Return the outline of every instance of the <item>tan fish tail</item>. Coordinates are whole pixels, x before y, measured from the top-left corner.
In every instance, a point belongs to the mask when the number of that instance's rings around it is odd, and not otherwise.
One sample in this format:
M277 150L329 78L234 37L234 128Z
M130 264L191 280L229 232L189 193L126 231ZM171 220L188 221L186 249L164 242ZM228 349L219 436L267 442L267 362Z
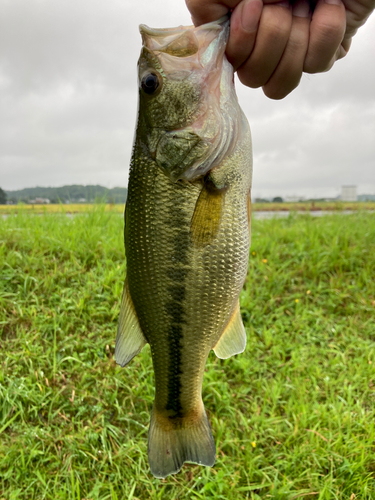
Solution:
M148 443L148 453L150 468L153 475L158 478L164 478L171 474L179 472L185 462L191 462L202 465L209 466L214 466L216 455L215 444L213 439L209 422L202 401L197 405L198 406L182 417L171 418L163 412L157 409L155 404L152 413Z

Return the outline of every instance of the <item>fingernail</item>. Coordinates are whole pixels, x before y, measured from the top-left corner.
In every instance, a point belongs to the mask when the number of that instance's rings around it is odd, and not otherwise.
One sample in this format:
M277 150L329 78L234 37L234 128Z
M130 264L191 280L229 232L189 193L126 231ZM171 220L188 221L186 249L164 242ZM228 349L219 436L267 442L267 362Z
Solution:
M325 3L333 5L340 5L342 4L341 0L325 0Z
M262 2L258 0L246 0L243 6L241 16L241 20L242 28L249 33L253 33L257 31L259 23L262 7Z
M299 0L293 5L293 9L292 12L293 16L306 18L309 17L310 11L309 3L305 0Z

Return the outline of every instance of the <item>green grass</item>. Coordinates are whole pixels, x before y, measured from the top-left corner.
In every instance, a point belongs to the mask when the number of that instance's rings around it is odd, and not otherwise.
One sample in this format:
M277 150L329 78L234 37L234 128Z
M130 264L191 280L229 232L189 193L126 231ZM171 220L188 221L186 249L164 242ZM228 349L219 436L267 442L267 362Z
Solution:
M364 202L360 201L356 202L332 201L333 202L317 201L304 201L300 202L268 202L252 203L252 211L301 211L305 212L316 211L339 211L348 210L352 211L375 210L375 202L371 201ZM0 205L0 214L14 214L20 211L32 214L63 213L67 214L78 213L88 213L95 209L95 204L88 203L50 204L26 204L20 203L15 205ZM106 204L103 209L110 212L124 213L124 204L117 204Z
M71 500L202 499L375 499L375 216L369 212L321 217L291 216L285 219L254 221L249 273L241 297L241 308L248 336L248 345L244 354L224 361L210 355L204 379L203 396L217 446L217 462L213 469L186 464L180 473L163 481L152 478L147 464L147 433L154 392L151 359L148 346L125 369L118 368L113 359L116 324L125 270L121 216L100 209L72 218L62 215L31 216L21 212L0 222L0 499L67 499Z

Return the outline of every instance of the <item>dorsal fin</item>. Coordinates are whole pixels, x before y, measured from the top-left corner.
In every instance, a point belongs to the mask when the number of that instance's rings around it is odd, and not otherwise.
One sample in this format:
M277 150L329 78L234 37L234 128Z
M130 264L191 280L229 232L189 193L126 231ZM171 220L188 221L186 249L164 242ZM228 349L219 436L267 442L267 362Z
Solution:
M244 328L240 311L239 302L236 308L221 336L219 340L213 349L217 357L224 359L231 357L233 355L243 352L246 346L246 333Z
M136 313L133 302L130 295L128 283L128 279L126 278L123 292L118 325L115 352L115 357L116 363L122 366L122 367L129 363L134 356L139 353L147 342L141 329Z

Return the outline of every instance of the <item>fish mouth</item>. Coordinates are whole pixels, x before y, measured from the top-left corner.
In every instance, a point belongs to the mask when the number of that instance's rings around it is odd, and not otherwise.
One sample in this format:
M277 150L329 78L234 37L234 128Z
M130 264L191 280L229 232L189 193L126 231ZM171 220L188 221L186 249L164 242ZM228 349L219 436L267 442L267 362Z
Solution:
M227 14L216 21L204 24L198 27L190 26L181 26L173 28L153 28L143 24L139 26L140 33L142 37L143 46L150 50L168 54L179 57L186 57L194 54L199 51L202 52L209 46L211 41L217 37L216 33L224 30L229 32L229 17Z
M153 28L148 26L144 24L139 24L139 30L142 36L147 35L153 37L162 37L177 34L181 34L181 31L194 30L211 30L211 29L215 30L220 29L223 24L229 20L230 15L226 15L215 21L202 25L196 28L193 25L189 26L181 26L173 28Z

